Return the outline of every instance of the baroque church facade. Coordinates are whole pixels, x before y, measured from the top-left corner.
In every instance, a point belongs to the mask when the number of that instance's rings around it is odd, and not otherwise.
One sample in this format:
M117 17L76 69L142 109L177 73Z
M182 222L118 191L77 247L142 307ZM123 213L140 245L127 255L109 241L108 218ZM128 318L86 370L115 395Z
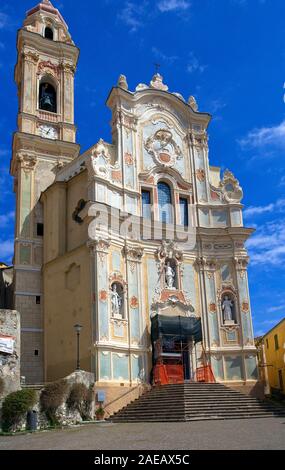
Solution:
M152 326L153 318L183 319L182 325L200 325L200 341L192 335L183 338L184 379L195 380L196 369L206 360L210 366L216 381L229 384L254 386L258 379L247 276L248 257L245 244L253 229L243 227L241 200L243 193L238 181L228 169L220 176L220 169L209 165L207 130L211 117L208 113L200 112L193 96L186 101L179 93L170 92L157 72L148 84L139 84L134 91L129 90L126 77L122 75L111 90L106 103L112 112L111 143L101 140L82 154L76 140L76 128L74 122L74 80L79 52L60 13L49 0L44 0L29 11L17 37L18 60L14 71L19 97L18 130L14 135L11 171L15 181L17 216L15 243L15 307L21 314L22 344L22 373L28 383L40 383L61 378L74 370L76 358L75 324L83 325L80 335L80 368L94 373L97 385L106 387L127 386L150 382L155 359ZM167 342L178 355L174 336L170 334Z

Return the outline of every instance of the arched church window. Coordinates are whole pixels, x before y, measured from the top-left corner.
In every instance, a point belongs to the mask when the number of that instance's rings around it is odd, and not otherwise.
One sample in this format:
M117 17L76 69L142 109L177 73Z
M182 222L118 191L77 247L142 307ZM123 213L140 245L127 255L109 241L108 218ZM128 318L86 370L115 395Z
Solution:
M56 90L50 83L44 82L40 84L39 95L39 109L55 113L57 112L56 94Z
M163 222L168 223L172 223L173 221L173 211L172 200L171 189L169 185L167 183L163 182L159 182L157 186L158 194L159 215L159 219Z
M44 37L50 40L53 40L54 36L54 34L52 28L48 27L45 28Z

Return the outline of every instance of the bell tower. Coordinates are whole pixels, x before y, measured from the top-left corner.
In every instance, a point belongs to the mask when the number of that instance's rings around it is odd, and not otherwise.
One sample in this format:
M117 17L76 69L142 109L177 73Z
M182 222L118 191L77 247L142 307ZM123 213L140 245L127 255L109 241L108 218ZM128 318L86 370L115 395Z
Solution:
M22 351L21 364L21 375L25 376L27 383L41 383L43 379L44 349L43 338L43 300L42 275L44 236L45 231L52 231L52 227L43 227L42 205L39 200L42 192L53 182L58 169L78 156L79 147L76 143L76 129L74 123L74 78L79 52L72 40L67 25L60 13L49 0L42 0L39 4L27 12L23 27L18 31L17 44L18 57L15 69L15 79L18 91L19 102L17 123L18 129L13 136L13 151L11 165L11 173L14 178L14 188L16 195L16 218L14 260L15 271L14 290L15 294L14 307L21 313L21 347Z

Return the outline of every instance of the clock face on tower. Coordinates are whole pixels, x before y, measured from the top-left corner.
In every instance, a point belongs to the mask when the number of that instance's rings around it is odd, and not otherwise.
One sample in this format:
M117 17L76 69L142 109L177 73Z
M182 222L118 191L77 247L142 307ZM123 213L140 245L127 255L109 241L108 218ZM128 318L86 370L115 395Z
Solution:
M40 133L41 137L45 138L54 139L54 140L58 138L58 134L57 129L51 126L47 125L41 125L40 128Z

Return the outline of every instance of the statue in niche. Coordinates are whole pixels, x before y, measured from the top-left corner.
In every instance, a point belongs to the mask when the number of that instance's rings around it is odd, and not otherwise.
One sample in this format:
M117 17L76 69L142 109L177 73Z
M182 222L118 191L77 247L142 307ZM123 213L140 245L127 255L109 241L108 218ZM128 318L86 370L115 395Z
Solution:
M122 306L122 298L118 292L117 291L117 286L115 283L112 285L111 294L111 298L112 312L112 316L116 318L122 318L121 308Z
M233 321L233 313L232 311L233 303L227 295L226 295L222 303L222 309L224 313L224 321Z
M166 266L165 267L165 271L166 287L169 289L173 289L175 288L174 284L175 274L175 270L171 267L170 262L167 262Z

